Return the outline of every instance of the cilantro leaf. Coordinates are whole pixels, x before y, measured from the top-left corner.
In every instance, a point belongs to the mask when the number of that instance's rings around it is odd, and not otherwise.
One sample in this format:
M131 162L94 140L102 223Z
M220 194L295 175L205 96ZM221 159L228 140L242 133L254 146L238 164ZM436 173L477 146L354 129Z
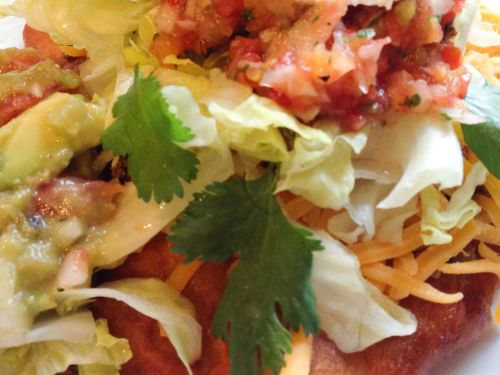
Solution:
M481 161L495 177L500 178L500 89L482 77L478 80L472 79L466 99L467 106L470 111L477 115L487 119L485 123L471 125L461 124L466 144L471 148Z
M116 120L104 133L102 137L104 149L112 151L114 155L128 156L128 172L138 191L139 196L145 201L149 201L154 193L156 202L169 201L175 196L183 197L183 189L180 179L190 182L197 177L197 166L199 162L195 154L180 147L175 142L185 142L190 140L194 137L187 128L170 112L160 90L160 84L154 76L143 77L140 69L136 66L134 82L126 94L119 97L113 108L113 114Z
M239 261L232 273L216 312L212 327L215 335L230 342L231 375L257 375L259 371L270 370L276 375L284 364L284 353L291 351L291 337L285 326L297 331L302 326L307 334L318 332L319 328L314 296L311 284L311 272L313 252L322 249L321 242L310 238L311 233L290 223L283 213L274 194L275 184L274 176L270 173L258 180L250 181L239 179L224 183L210 185L205 192L198 194L173 227L170 239L175 245L173 252L185 254L188 261L198 258L211 261L223 261L238 253ZM276 313L277 305L281 314Z

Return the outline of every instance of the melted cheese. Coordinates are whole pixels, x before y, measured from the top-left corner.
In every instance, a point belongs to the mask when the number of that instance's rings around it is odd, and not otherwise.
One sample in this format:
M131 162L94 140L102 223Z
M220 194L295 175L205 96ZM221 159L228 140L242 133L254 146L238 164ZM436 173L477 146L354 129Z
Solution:
M280 375L308 375L310 372L310 367L312 358L313 346L313 336L304 336L303 332L297 332L292 334L292 352L285 356L286 365L280 370Z
M167 283L180 293L184 289L191 279L201 266L203 262L194 260L196 261L186 264L182 263L176 267L172 273L168 276Z

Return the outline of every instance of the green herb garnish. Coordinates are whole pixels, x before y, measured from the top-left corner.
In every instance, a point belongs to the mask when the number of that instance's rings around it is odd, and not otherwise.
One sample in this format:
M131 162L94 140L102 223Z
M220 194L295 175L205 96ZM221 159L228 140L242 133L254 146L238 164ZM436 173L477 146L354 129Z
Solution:
M232 375L256 375L267 369L276 375L284 364L284 354L291 351L291 338L288 327L296 331L303 327L305 334L318 333L319 326L315 299L311 283L311 272L313 252L322 249L320 241L311 238L311 233L290 223L283 213L275 195L275 177L270 172L258 180L250 181L239 179L224 183L210 185L205 192L197 195L172 229L170 240L175 243L174 252L185 254L187 262L198 258L207 261L224 261L238 254L238 263L232 272L223 296L218 306L212 328L215 335L228 341Z
M156 202L169 201L175 196L182 197L184 192L180 179L189 182L197 177L197 166L199 162L195 154L180 147L174 142L185 142L190 140L194 137L187 128L169 111L168 106L161 92L158 80L152 76L144 77L136 66L134 82L126 94L119 97L113 108L113 114L116 120L104 133L102 137L104 149L112 151L114 155L128 156L128 172L138 191L139 196L148 202L154 194Z

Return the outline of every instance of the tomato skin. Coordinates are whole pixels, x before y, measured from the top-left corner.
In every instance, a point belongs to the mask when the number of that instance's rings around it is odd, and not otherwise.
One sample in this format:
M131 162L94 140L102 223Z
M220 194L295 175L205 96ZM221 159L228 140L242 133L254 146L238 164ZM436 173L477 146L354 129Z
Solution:
M247 38L241 37L236 37L231 44L229 53L229 57L230 65L235 62L242 61L257 62L261 62L263 59L263 47L261 41L258 39Z
M441 56L444 62L448 64L452 70L458 69L461 66L462 62L462 54L461 50L457 47L450 45L448 45L443 48L441 52Z
M44 60L42 56L37 51L24 49L8 49L1 51L2 55L0 57L0 74L9 72L14 71L23 71Z
M18 116L26 110L37 104L53 92L53 89L45 92L41 97L36 97L30 94L16 95L0 100L0 126L7 124L11 120Z
M242 62L249 63L259 63L263 61L263 49L262 42L258 39L240 37L236 37L232 42L230 46L228 64L226 68L228 72L238 77L240 82L251 84L250 80L246 79L246 75L243 68L240 66Z
M41 32L34 29L27 25L24 30L23 35L26 48L33 48L37 50L40 54L43 59L49 59L53 61L63 67L67 62L64 54L61 50L57 44L55 44L47 33Z
M440 19L440 24L443 26L447 25L453 22L455 18L456 14L454 13L456 12L450 11L449 12L442 16L441 21Z
M243 0L213 0L213 5L216 11L220 16L225 17L242 17L243 12L245 7Z

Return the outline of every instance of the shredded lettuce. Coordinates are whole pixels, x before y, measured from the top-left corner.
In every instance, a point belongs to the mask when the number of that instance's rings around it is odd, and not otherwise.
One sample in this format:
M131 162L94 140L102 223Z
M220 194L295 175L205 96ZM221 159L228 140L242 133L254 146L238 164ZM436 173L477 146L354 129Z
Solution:
M179 143L179 146L186 148L208 147L217 150L225 159L230 157L228 147L223 143L218 134L218 130L215 120L211 117L206 116L202 114L200 106L196 101L188 88L180 86L167 86L162 89L162 93L169 106L169 110L183 123L185 127L189 128L194 136L190 141Z
M399 243L402 241L404 221L418 212L417 205L417 200L416 196L403 206L394 208L386 209L377 208L377 205L380 201L390 190L392 186L379 184L375 181L361 179L356 181L356 185L350 197L350 200L347 206L347 211L352 221L352 224L346 224L350 221L346 218L342 218L344 224L338 222L341 226L337 228L336 224L341 218L335 216L331 218L328 224L332 234L334 234L343 240L345 230L350 228L352 234L356 233L358 236L363 233L363 240L370 240L374 238L384 242ZM348 244L353 242L346 241Z
M125 303L143 314L159 321L190 375L193 375L189 365L201 357L201 327L196 321L194 308L189 301L161 280L153 279L124 279L114 282L104 284L97 288L67 290L60 293L59 297L64 310L71 310L97 297L111 298Z
M366 143L366 136L364 132L340 134L339 128L332 124L321 129L303 125L269 99L252 95L236 107L231 109L214 102L208 104L208 110L218 123L221 137L231 148L245 155L256 159L282 163L280 169L280 178L278 182L277 191L289 190L307 199L320 207L340 209L347 204L349 194L354 186L354 169L351 163L352 151L359 153ZM293 150L289 151L281 130L291 131L294 137Z
M56 339L53 335L45 341L36 342L31 344L8 349L0 353L0 372L15 375L52 375L63 372L71 365L86 365L99 364L107 366L108 372L102 372L103 375L117 374L121 365L127 362L132 356L127 340L115 338L109 334L106 320L98 320L92 327L92 335L89 342L71 342L62 337ZM64 333L71 335L71 330L66 329L60 332L61 337Z
M295 141L293 150L289 159L283 162L280 171L280 180L278 184L278 191L290 190L294 193L303 197L320 207L338 209L345 207L349 201L349 195L354 187L355 177L351 160L352 152L359 153L366 144L367 138L365 132L351 133L341 133L337 126L329 126L323 134L318 130L310 128L300 129L299 136Z
M213 102L208 104L208 110L213 118L221 125L220 130L221 136L225 143L234 150L259 159L274 162L282 162L287 159L289 155L285 141L278 128L294 129L298 129L298 122L291 116L279 110L279 107L267 99L259 97L256 95L252 95L234 109L229 109Z
M195 193L201 191L209 184L215 181L223 182L233 174L233 166L232 159L221 157L216 151L209 149L203 149L197 154L200 161L200 171L197 179L189 184L184 183L184 198L174 198L171 202L159 204L152 202L147 203L138 198L134 184L128 184L118 204L118 209L116 214L111 220L96 228L84 241L84 247L94 249L92 263L94 267L100 267L113 268L118 262L139 249L180 214L187 206Z
M461 49L464 50L466 46L473 23L475 19L481 3L481 0L466 0L462 11L456 18L453 25L456 30L457 30L457 34L454 39L455 45Z
M277 191L289 190L304 197L320 207L340 209L348 203L349 194L354 186L354 169L351 162L352 152L359 153L363 148L367 139L366 132L350 133L341 133L339 127L331 123L319 123L314 127L306 126L271 100L252 94L248 88L236 82L228 80L222 72L216 69L207 72L207 75L193 75L170 69L159 69L154 73L166 87L164 91L168 96L169 103L179 103L182 107L176 111L186 119L182 122L188 126L194 123L193 133L202 135L195 141L202 145L207 145L213 138L217 141L211 146L219 150L228 147L238 152L244 162L262 160L281 163ZM289 132L294 150L290 151L283 135L283 131ZM199 108L194 105L194 99L203 105ZM185 86L189 91L184 91L176 86ZM216 124L215 129L212 123L214 119ZM225 146L221 147L219 138ZM204 116L205 112L212 117Z
M360 351L377 342L389 337L410 335L416 331L417 322L413 314L395 303L364 279L359 268L358 260L347 248L324 232L316 232L315 236L322 241L324 250L314 254L312 277L313 285L317 299L317 307L321 322L321 328L334 342L340 350L348 353Z
M386 209L400 207L406 204L423 189L432 184L439 184L441 190L461 185L463 177L463 162L460 144L450 122L438 116L415 114L401 115L394 121L384 126L374 126L370 129L367 146L355 160L354 164L357 171L357 176L372 179L383 184L391 184L396 178L397 182L390 193L376 207Z
M33 325L30 330L23 335L16 338L5 335L0 336L0 349L21 346L44 341L51 341L62 340L75 343L87 343L91 342L95 334L95 322L90 312L81 312L61 317L54 314L50 314L42 319L37 320Z
M347 244L351 244L355 243L359 240L360 236L365 233L365 228L359 225L353 221L348 211L345 211L332 217L328 220L327 227L328 232L332 234L337 238Z
M484 184L487 174L487 170L482 163L477 162L473 167L465 181L452 195L448 205L446 201L447 208L442 209L442 200L441 195L434 186L429 186L420 193L422 209L421 236L425 245L450 243L452 240L452 236L446 232L455 227L461 228L476 216L481 210L478 204L473 201L472 197L477 186Z
M80 48L86 48L90 60L80 66L80 71L84 82L94 91L101 91L113 82L116 72L124 68L122 51L128 34L138 29L140 17L153 7L153 0L108 0L104 1L96 0L86 0L76 3L65 0L49 0L45 1L31 0L17 0L9 8L12 13L23 16L32 28L49 33L56 42L62 45L70 45Z

